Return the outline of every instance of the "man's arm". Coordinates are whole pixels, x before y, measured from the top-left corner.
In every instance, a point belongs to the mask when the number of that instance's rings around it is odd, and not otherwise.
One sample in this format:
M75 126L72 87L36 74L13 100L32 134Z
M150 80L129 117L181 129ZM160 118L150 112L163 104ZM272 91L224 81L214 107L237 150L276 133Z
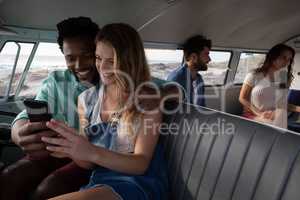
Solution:
M11 137L13 142L20 147L23 151L31 156L41 156L48 155L48 151L46 151L44 142L40 141L42 136L52 136L57 135L55 132L47 128L45 122L35 122L33 123L29 122L26 110L24 110L18 115L12 124ZM55 81L51 73L45 81L44 80L42 86L36 96L36 99L46 101L50 98L53 100L54 94L50 94L53 90L55 86Z

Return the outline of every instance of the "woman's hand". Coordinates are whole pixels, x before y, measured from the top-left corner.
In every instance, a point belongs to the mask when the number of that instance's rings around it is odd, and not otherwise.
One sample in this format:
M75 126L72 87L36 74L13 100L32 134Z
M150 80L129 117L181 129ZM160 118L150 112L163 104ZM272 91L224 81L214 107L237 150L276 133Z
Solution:
M266 111L260 111L260 115L259 113L254 119L261 122L266 123L272 123L275 118L276 111L274 110L268 110Z
M275 118L275 112L277 111L273 110L266 110L268 111L264 111L262 114L262 118L270 120L274 120Z
M46 149L52 152L52 156L58 157L60 158L64 157L68 157L74 160L85 161L89 161L91 156L92 155L95 148L95 146L89 142L86 138L77 134L76 130L68 126L62 122L57 121L52 119L50 122L47 122L47 127L60 134L61 137L52 138L50 137L42 137L42 141L46 142L47 144Z

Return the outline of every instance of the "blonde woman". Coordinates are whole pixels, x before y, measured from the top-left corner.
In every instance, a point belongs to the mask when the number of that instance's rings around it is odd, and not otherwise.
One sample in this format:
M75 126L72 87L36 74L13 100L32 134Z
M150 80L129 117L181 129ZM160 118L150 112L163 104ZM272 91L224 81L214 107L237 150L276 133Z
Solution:
M46 126L61 134L61 138L41 138L48 144L47 148L55 157L70 157L80 166L84 168L93 169L89 184L85 186L78 192L68 194L54 198L55 200L70 199L74 200L81 199L113 199L135 200L152 199L166 199L167 189L167 178L162 149L158 141L159 137L158 128L161 121L161 114L158 107L159 98L143 99L142 94L153 94L156 90L149 85L143 84L150 80L150 72L146 61L143 44L137 32L127 24L110 24L103 27L96 38L96 64L101 80L101 86L96 86L81 94L78 101L81 127L80 135L76 134L75 130L58 121L51 120Z

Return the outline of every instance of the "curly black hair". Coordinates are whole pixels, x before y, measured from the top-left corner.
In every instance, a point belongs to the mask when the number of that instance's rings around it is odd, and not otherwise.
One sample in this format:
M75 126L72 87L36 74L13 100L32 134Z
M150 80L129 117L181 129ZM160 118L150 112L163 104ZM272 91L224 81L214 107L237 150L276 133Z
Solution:
M97 24L93 22L90 18L81 16L79 17L74 17L66 19L62 21L57 24L58 36L57 41L62 52L63 50L63 42L65 38L80 37L84 37L90 39L91 39L93 42L95 38L99 30L100 30Z
M186 58L186 61L188 57L193 53L197 53L201 52L204 48L204 47L208 47L210 50L212 45L211 40L208 39L201 35L196 35L187 39L182 46L183 48L185 60Z

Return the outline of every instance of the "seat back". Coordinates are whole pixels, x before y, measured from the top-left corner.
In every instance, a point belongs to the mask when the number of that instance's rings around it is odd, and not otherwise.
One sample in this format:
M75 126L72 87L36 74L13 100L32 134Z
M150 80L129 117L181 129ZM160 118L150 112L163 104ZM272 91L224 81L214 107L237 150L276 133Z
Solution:
M297 112L290 112L288 116L288 129L296 132L300 132L300 126L299 122L300 118L300 114ZM298 90L290 89L288 95L288 103L291 104L298 106L300 106L300 90Z
M207 87L205 88L206 102L206 107L216 110L218 110L232 114L238 115L242 115L243 108L239 101L239 95L241 87L241 85L227 84L223 86L219 86Z
M239 101L239 96L241 88L241 85L235 85L229 84L224 86L224 100L225 106L223 111L228 113L237 115L241 115L243 111L243 108L240 102Z
M298 187L300 184L300 158L299 154L300 146L300 136L287 131L286 133L279 129L216 111L210 111L202 108L200 109L190 105L180 104L181 110L167 118L170 125L168 132L164 137L165 152L168 164L168 168L170 185L170 199L179 200L199 199L204 200L246 200L250 199L261 200L273 200L277 199L288 200L296 200L300 199L300 191Z
M288 95L288 101L290 104L294 104L295 105L300 106L300 90L290 89Z

